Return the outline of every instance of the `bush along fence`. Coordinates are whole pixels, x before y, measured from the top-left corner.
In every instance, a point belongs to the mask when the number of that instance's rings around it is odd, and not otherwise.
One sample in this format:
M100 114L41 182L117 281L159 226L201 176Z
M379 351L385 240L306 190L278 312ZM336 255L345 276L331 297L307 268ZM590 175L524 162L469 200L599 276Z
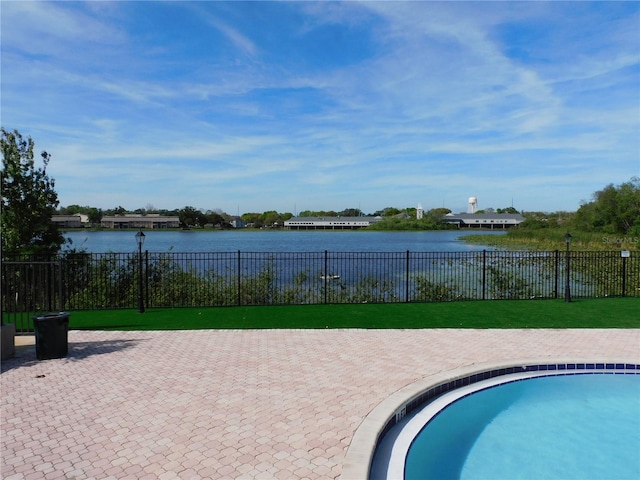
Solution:
M564 298L568 278L571 297L640 296L640 261L637 251L623 257L620 251L601 252L559 251L539 252L507 251L451 252L302 252L268 253L260 252L146 253L70 253L51 259L13 258L2 261L2 322L16 324L17 330L30 329L31 315L41 311L137 308L141 301L146 308L349 303L433 302L468 300Z

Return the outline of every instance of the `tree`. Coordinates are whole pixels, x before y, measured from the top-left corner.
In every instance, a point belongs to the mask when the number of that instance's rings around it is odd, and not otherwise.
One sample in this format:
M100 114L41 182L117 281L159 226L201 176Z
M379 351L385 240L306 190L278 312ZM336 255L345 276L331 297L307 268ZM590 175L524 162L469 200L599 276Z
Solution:
M375 216L387 217L396 215L402 211L397 208L393 207L387 207L385 208L377 211L372 214Z
M262 214L261 218L264 225L268 227L283 227L283 221L280 214L273 210L271 211L266 211Z
M253 212L253 213L249 212L241 214L241 219L249 226L260 228L262 225L261 214Z
M124 207L120 206L118 206L118 207L104 211L104 215L110 216L119 215L123 215L127 213L127 211Z
M57 226L51 220L59 203L54 180L47 175L46 170L52 156L44 150L41 154L44 167L36 167L34 160L34 143L30 136L25 140L17 130L10 132L1 128L2 169L0 175L2 194L2 205L0 221L3 254L26 254L49 255L57 253L65 241Z
M363 212L358 208L348 208L339 213L339 215L345 217L355 217L362 216Z
M226 222L224 217L218 211L207 210L205 213L207 223L218 227L222 228Z
M593 194L593 201L582 205L576 213L575 220L577 227L587 231L601 231L607 233L616 233L625 234L635 232L640 226L640 177L633 177L630 181L622 184L617 187L611 184Z
M430 209L430 210L424 214L424 218L432 223L436 225L442 223L443 217L451 212L451 210L447 208L441 207Z
M73 204L66 207L60 207L58 211L58 214L63 215L72 215L80 213L87 213L84 211L90 207L83 207L79 205Z
M88 212L88 216L90 224L100 224L101 220L102 220L103 214L102 210L94 207L91 207Z
M298 214L298 217L337 217L338 213L334 211L316 211L304 210Z
M203 227L207 222L207 218L205 214L201 211L191 206L185 206L183 209L179 210L178 216L181 224L185 227L190 227L194 226Z

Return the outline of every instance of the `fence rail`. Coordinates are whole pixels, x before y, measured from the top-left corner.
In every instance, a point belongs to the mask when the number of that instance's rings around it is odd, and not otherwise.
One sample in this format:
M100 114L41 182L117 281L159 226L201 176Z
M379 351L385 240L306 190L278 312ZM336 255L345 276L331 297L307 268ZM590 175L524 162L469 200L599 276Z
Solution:
M430 302L468 300L562 298L565 293L567 273L572 297L640 296L640 258L635 250L629 257L623 257L619 251L600 252L560 251L534 252L519 251L439 252L247 252L157 253L145 251L141 256L137 253L71 253L51 259L11 258L2 262L2 322L16 323L17 332L32 330L31 315L46 310L72 310L137 308L141 293L145 307L188 307L301 304ZM138 288L141 274L143 289Z

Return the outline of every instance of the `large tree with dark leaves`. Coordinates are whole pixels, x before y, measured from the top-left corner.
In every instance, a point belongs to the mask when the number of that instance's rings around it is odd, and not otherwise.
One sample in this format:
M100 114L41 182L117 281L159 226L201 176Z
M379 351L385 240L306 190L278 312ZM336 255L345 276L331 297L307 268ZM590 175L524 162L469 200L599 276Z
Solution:
M2 128L0 141L2 153L2 169L0 173L2 196L0 224L3 256L17 254L35 255L45 257L57 253L64 242L64 238L51 220L59 203L57 194L54 188L55 182L48 176L46 169L51 159L51 155L44 151L41 154L43 165L39 168L34 161L34 143L30 136L25 140L17 130L11 132Z
M581 206L576 213L576 225L580 228L587 231L599 231L614 234L631 234L636 235L640 234L640 177L634 177L629 181L617 186L610 184L603 189L594 193L592 201Z

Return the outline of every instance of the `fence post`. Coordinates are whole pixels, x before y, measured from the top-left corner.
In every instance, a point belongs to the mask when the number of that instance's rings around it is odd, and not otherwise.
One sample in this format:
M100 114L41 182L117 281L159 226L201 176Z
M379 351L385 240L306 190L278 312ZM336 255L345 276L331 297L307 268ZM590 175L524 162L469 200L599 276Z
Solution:
M145 249L145 268L144 277L145 299L145 303L148 309L150 307L149 300L149 278L148 274L149 270L149 251Z
M622 296L625 297L626 295L626 263L627 257L623 255L622 260Z
M486 250L483 250L482 255L483 260L482 279L482 300L486 300Z
M327 270L328 266L328 252L326 249L324 252L324 272L323 277L324 299L324 304L327 304L328 296L328 280L327 276L328 276Z
M237 299L237 305L241 307L241 252L242 251L238 250L237 265Z
M408 249L406 252L406 268L405 289L405 303L409 303L409 281L410 259L410 252Z
M559 272L559 250L555 249L555 273L554 294L554 298L556 299L558 298L558 294Z
M63 285L63 261L61 257L60 257L58 262L59 276L58 284L59 304L59 312L65 311L64 310Z
M41 268L42 268L43 272L38 269L38 277L43 278L45 283L44 290L44 305L46 310L51 311L55 308L55 276L55 266L50 263L44 262ZM34 280L36 277L34 274ZM36 283L34 283L35 288Z

